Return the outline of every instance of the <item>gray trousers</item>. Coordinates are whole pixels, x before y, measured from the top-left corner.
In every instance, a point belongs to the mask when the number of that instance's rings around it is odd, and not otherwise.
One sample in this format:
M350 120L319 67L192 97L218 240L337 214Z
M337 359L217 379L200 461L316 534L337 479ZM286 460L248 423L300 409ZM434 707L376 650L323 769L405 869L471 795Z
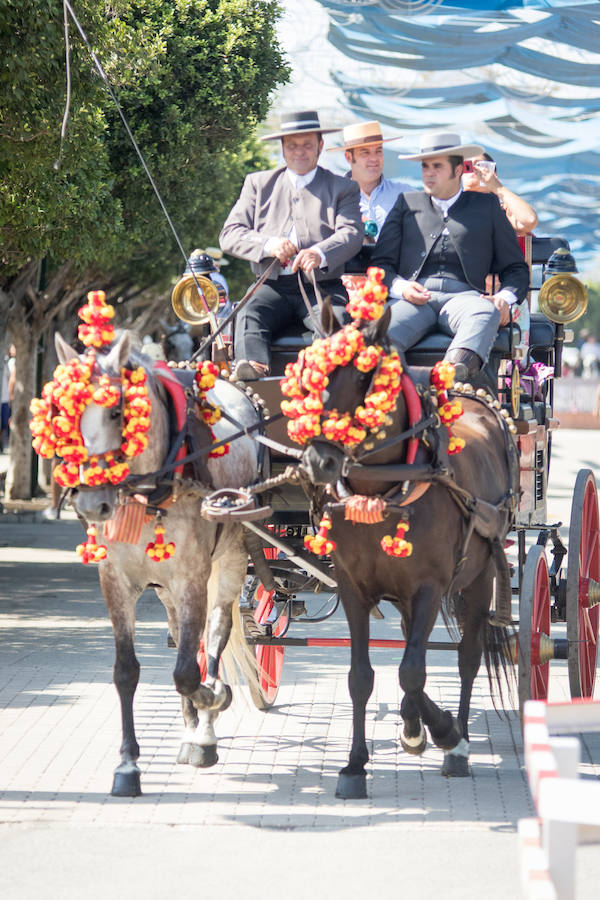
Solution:
M387 335L400 352L412 347L427 333L438 330L454 337L448 349L461 348L471 350L486 362L498 331L500 313L492 302L465 283L443 278L427 278L420 282L431 292L431 298L426 304L419 306L402 299L391 300L391 320Z

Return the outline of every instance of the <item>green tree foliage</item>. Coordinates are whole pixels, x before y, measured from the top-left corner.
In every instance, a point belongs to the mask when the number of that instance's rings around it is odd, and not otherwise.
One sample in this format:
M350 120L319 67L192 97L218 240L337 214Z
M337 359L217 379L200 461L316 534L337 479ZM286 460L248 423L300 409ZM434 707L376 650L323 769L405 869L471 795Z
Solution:
M119 313L152 299L166 311L166 299L155 295L183 270L183 258L107 88L77 28L69 17L67 55L62 0L2 0L0 7L0 323L7 323L16 351L16 390L12 416L11 463L7 479L7 496L12 499L30 496L28 406L35 389L35 359L42 335L52 331L59 315L70 322L84 292L91 286L104 288L112 301L119 299ZM266 117L271 94L289 76L274 32L280 9L276 0L89 0L72 0L71 4L111 84L179 234L184 250L216 243L218 232L248 170L265 166L266 156L253 137L256 124ZM67 70L70 74L70 100L65 139L61 143L61 128L67 95Z
M576 342L584 337L586 333L593 335L600 341L600 283L587 284L588 296L588 306L585 314L570 326L573 330L575 334Z
M149 283L183 264L156 198L110 97L77 30L70 21L71 105L59 168L53 168L60 152L60 132L66 97L66 77L63 11L61 0L5 0L0 6L0 259L3 281L19 272L28 259L48 256L53 265L66 260L113 276L122 273L139 283ZM118 0L107 6L91 0L73 0L73 8L108 76L186 249L212 242L247 170L265 163L251 136L257 123L266 117L271 92L288 77L274 31L279 9L274 0Z

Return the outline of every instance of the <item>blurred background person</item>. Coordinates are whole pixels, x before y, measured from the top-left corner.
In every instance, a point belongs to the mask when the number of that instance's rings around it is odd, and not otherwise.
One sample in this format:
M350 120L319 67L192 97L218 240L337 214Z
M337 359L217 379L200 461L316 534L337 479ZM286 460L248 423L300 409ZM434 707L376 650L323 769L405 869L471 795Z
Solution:
M15 347L11 343L8 353L4 358L2 372L1 397L1 414L0 453L8 450L10 433L9 429L10 423L12 395L14 391L15 353Z

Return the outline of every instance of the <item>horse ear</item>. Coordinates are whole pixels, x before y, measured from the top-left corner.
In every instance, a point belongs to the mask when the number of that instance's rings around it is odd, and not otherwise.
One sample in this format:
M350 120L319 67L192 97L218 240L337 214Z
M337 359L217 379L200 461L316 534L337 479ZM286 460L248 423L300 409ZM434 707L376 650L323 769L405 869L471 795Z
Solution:
M125 331L121 335L106 357L104 365L107 370L115 374L119 374L128 361L131 349L131 337L129 332Z
M329 295L324 299L321 314L321 322L323 331L326 336L328 336L339 330L341 326L333 311L331 301Z
M370 324L364 332L363 336L366 342L376 344L381 342L386 335L389 327L391 316L391 306L387 305L381 317Z
M64 340L59 332L55 332L55 347L58 359L61 364L64 365L71 359L78 356L78 353Z

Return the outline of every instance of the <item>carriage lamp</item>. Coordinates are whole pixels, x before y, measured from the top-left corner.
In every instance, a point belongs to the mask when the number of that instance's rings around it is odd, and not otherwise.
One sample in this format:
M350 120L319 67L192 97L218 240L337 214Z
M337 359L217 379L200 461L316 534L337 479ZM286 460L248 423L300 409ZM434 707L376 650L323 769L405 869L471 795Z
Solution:
M586 312L588 300L586 287L571 273L578 272L574 257L566 248L558 248L551 256L546 267L546 277L541 287L538 298L538 304L540 311L552 321L561 325L572 322L581 317Z
M576 273L578 271L575 259L568 249L561 247L552 253L546 265L545 273L547 277L555 274L566 273Z

